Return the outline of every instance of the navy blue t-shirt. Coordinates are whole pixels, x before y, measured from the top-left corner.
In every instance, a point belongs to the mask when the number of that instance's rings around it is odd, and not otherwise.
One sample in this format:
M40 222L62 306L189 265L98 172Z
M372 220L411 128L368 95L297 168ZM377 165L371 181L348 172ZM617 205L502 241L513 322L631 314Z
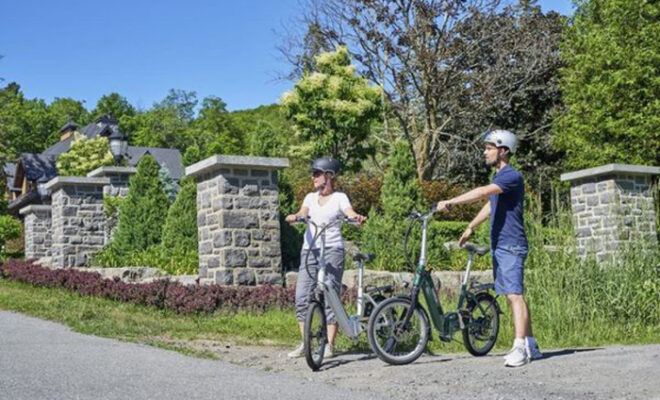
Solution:
M522 176L519 172L508 164L497 173L493 179L493 183L501 188L503 192L497 195L490 195L489 197L491 208L490 220L491 230L491 244L492 248L507 246L523 246L527 247L527 238L524 229L523 215L524 197L524 184Z

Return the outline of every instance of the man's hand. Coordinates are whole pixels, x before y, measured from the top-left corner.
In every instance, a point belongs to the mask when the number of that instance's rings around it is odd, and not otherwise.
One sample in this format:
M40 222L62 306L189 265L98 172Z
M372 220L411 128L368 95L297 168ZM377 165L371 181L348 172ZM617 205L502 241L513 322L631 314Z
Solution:
M453 206L453 204L448 201L439 201L437 204L437 211L440 212L450 212Z
M463 246L467 241L469 239L473 232L472 228L468 227L462 235L459 240L459 247L463 247Z
M296 222L298 217L294 214L289 214L285 219L286 222L290 224L292 224Z

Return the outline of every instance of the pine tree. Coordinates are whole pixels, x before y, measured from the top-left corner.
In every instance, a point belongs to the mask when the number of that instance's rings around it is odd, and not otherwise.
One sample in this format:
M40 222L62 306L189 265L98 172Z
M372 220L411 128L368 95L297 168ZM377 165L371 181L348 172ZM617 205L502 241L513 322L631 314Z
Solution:
M181 189L168 212L164 227L162 239L162 244L165 249L179 248L196 252L198 247L196 201L196 185L193 179L185 179L181 181Z
M146 155L139 161L136 175L131 178L128 195L120 206L119 225L114 236L114 240L111 246L117 253L125 255L133 251L142 251L152 246L160 243L169 203L159 177L159 165L151 155Z
M416 208L420 207L420 203L422 198L422 190L419 182L414 160L411 152L408 143L404 141L399 141L394 144L387 171L384 177L383 185L381 191L381 203L385 215L392 218L397 219L404 217Z

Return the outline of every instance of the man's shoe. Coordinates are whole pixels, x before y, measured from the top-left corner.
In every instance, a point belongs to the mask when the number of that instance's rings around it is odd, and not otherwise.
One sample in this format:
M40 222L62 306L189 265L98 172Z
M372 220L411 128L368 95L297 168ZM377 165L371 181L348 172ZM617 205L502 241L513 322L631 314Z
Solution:
M527 353L525 346L516 346L509 355L505 356L505 366L510 367L519 367L524 365L530 362L530 358Z
M527 354L530 360L536 360L540 359L544 357L543 353L539 350L538 344L534 343L534 344L530 346L529 344L526 346Z
M289 358L298 358L303 357L304 353L304 343L301 343L296 349L288 353L287 356Z
M335 355L334 346L328 343L327 343L325 347L324 353L323 356L324 359L330 359L335 357Z

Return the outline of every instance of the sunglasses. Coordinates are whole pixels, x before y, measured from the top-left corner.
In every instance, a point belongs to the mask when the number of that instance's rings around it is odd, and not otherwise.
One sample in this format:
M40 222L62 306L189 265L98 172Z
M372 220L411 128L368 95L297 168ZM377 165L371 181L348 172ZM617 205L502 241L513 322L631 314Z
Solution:
M312 176L314 177L318 177L324 174L324 172L319 170L316 170L312 172Z

